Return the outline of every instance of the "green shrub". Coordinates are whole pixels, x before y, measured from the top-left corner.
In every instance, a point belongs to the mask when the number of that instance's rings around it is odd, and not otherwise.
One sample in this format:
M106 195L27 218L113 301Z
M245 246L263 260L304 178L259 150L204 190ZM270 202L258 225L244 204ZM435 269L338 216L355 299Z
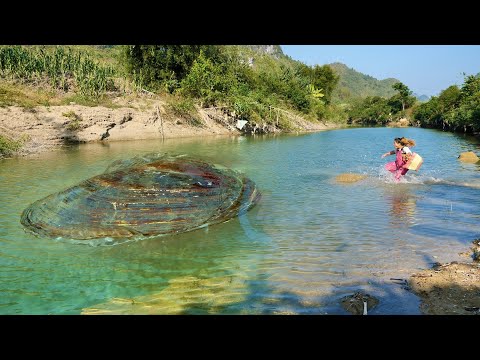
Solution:
M12 139L8 137L1 135L0 136L0 157L10 155L21 149L23 145L26 140L26 137L22 137L21 139L17 140Z
M167 105L167 109L173 116L181 118L185 120L190 124L194 126L204 126L197 111L193 100L189 98L184 99L177 99L171 100Z
M68 124L66 128L71 131L76 131L80 129L81 128L81 124L82 118L78 115L72 110L62 114L64 116L70 119L71 120Z

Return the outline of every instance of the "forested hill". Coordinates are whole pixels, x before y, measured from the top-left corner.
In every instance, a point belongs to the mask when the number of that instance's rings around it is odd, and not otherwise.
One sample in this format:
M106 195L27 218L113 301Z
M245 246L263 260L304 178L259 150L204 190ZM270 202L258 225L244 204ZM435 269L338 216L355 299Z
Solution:
M400 81L391 77L383 80L379 80L371 76L359 72L349 67L342 63L331 63L333 64L328 64L340 77L339 81L332 94L332 102L347 102L353 98L364 98L368 96L378 96L387 98L393 96L396 92L391 86Z
M397 93L391 86L400 81L391 77L383 80L379 80L371 76L364 74L346 66L345 64L336 62L337 63L328 64L340 78L338 83L332 94L332 99L334 103L341 103L348 102L355 98L365 98L369 96L377 96L389 98ZM267 54L277 59L283 58L287 58L279 45L246 45L245 47L253 50L258 53ZM296 61L290 58L294 62Z

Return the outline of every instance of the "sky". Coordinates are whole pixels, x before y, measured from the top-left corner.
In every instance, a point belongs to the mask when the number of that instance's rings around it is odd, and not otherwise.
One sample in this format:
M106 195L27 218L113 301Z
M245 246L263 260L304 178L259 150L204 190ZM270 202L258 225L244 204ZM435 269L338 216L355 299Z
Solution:
M463 72L467 75L474 75L480 72L480 45L281 45L283 53L308 65L322 65L335 62L340 62L355 70L380 80L388 78L396 78L407 86L418 95L437 96L443 90L452 85L462 86L464 78Z

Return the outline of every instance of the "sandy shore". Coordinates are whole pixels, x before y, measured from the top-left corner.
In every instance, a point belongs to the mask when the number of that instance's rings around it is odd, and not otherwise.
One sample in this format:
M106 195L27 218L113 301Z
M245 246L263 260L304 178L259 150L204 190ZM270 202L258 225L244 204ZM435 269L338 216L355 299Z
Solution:
M64 106L39 106L32 109L13 106L0 108L0 134L16 140L22 135L28 139L19 154L25 156L55 149L69 143L96 142L165 138L190 137L229 134L243 134L235 127L236 120L216 109L199 109L200 124L194 125L187 119L172 115L166 109L165 104L160 101L114 108L100 107L90 107L73 104ZM298 132L319 131L335 127L318 123L311 123L298 118L294 125Z
M426 269L414 274L410 277L409 284L412 291L421 298L421 304L420 309L424 314L435 315L480 315L480 264L478 257L480 247L476 239L472 245L473 255L468 252L461 254L472 261L462 262L455 262L443 264L438 263L434 265L432 269Z

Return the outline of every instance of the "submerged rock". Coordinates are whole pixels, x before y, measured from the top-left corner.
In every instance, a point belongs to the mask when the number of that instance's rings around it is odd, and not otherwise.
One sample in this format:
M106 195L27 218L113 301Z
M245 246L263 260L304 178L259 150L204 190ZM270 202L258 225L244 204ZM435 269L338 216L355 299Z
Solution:
M259 201L260 195L254 182L239 172L190 157L164 154L151 154L141 157L115 162L103 174L93 177L63 191L55 193L35 202L25 209L21 216L21 223L34 234L83 240L108 237L113 238L127 238L135 236L149 236L179 233L222 222L247 211Z
M192 276L186 276L173 279L168 282L168 286L156 293L141 296L133 298L115 298L111 299L106 302L94 305L90 307L82 309L81 315L151 315L184 314L194 314L217 313L229 305L242 302L247 298L249 292L247 287L245 278L237 276L227 276L208 278L200 278Z
M348 173L344 173L337 176L336 176L335 180L338 182L343 183L351 183L359 181L367 177L367 175L361 174Z

